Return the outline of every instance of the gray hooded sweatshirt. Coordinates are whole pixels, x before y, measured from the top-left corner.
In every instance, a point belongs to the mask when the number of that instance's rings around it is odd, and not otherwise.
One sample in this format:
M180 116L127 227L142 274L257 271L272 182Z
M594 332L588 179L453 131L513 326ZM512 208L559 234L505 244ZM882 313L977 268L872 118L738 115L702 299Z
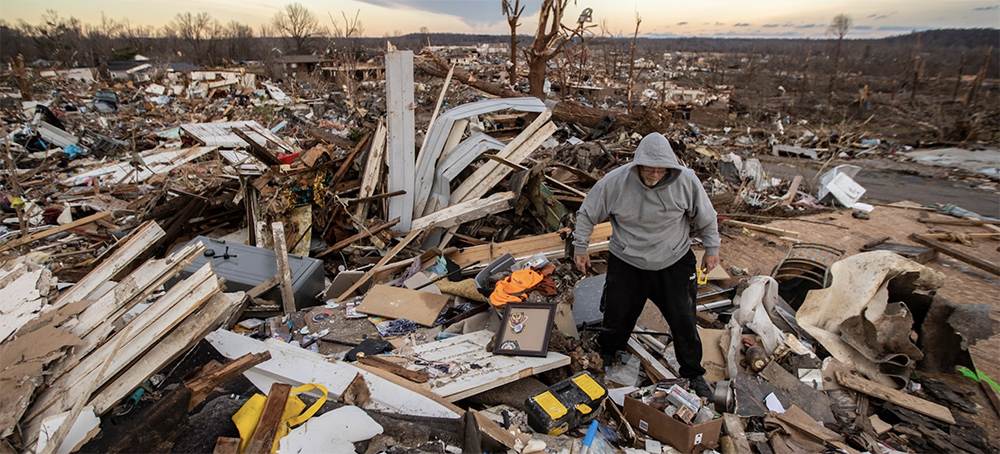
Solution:
M577 215L577 222L574 234L574 246L576 254L586 254L594 226L609 217L613 230L609 247L610 252L627 263L643 270L661 270L674 264L690 250L689 221L693 219L695 227L700 233L707 255L717 255L720 241L715 210L694 171L679 163L667 139L661 133L652 133L643 138L636 149L634 161L611 171L595 184L585 198ZM667 173L653 188L645 187L640 178L639 165L648 167L667 168Z

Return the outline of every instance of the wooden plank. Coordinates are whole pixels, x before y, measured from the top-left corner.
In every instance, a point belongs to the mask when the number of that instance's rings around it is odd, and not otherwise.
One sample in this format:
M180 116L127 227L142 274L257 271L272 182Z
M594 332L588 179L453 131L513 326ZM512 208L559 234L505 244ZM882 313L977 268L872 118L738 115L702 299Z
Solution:
M429 379L429 375L421 371L413 371L397 364L376 356L363 356L358 360L365 365L375 367L394 374L416 383L426 383Z
M422 230L413 230L391 250L370 270L336 299L336 302L341 302L363 285L376 273L379 268L387 263L422 232Z
M400 218L400 230L409 232L413 214L414 204L415 156L414 143L415 117L413 107L414 98L413 87L413 51L390 51L385 54L386 82L386 104L388 116L388 142L387 153L389 169L388 188L390 192L400 190L408 191L403 195L390 198L388 218Z
M214 446L213 454L240 454L239 449L242 441L236 437L218 437L215 447Z
M780 205L788 205L796 198L798 188L803 180L803 175L796 175L793 180L789 187L788 191L786 195Z
M96 341L104 341L102 336L110 332L111 324L123 313L150 295L164 283L188 265L205 250L204 244L196 243L185 247L165 259L149 260L86 308L77 318L74 323L67 323L62 329L84 339L99 327L105 327ZM89 349L80 348L74 355L85 354Z
M262 342L225 330L218 330L205 337L221 354L229 358L236 358L250 352L270 351L273 358L243 373L245 377L260 389L267 389L275 380L296 385L315 383L325 386L334 400L340 396L359 371L364 375L372 396L371 409L407 415L447 418L455 418L464 411L453 406L428 397L422 392L415 391L413 387L401 386L399 382L417 386L397 376L380 371L395 378L398 382L387 379L364 368L343 361L329 362L321 355L272 339Z
M969 264L989 272L995 275L1000 275L1000 265L984 260L953 248L937 240L913 233L908 237L914 241L923 244L936 250Z
M450 199L452 204L481 197L485 194L510 173L511 169L493 160L485 163L453 191ZM554 123L539 123L539 119L548 119L544 111L524 132L508 144L504 149L497 153L498 156L510 162L519 163L534 151L558 129ZM520 139L530 131L530 136ZM533 125L537 130L531 130Z
M98 414L106 413L118 402L129 394L146 380L195 345L210 332L215 330L239 305L239 300L234 300L222 293L216 293L197 312L186 318L173 330L150 348L145 354L126 371L113 379L90 401Z
M788 230L765 226L729 219L725 219L724 222L735 226L777 235L782 236L788 236L798 238L801 234L796 231Z
M556 187L572 194L574 194L580 197L586 197L586 193L576 189L546 174L544 177L545 180L551 183ZM492 159L515 170L521 171L528 170L528 167L523 165L511 162L494 154L484 154L485 157Z
M238 127L233 127L229 130L235 135L244 141L248 146L248 153L263 163L268 166L280 166L282 163L275 154L269 150L263 145L257 142L247 132L242 130Z
M355 309L360 313L382 316L395 319L404 318L427 327L432 326L444 307L451 298L447 295L443 295L384 285L375 285L368 291L361 304Z
M837 371L836 376L838 382L845 387L882 400L890 402L919 413L945 422L949 424L955 424L955 419L947 407L901 392L878 383L861 378L848 373Z
M399 217L388 222L375 227L371 229L362 229L361 232L339 241L314 257L320 258L332 252L336 251L345 247L356 241L369 237L394 226L399 223Z
M918 218L916 219L922 223L952 225L976 225L980 226L987 225L995 225L1000 224L1000 221L990 221L967 219L940 219Z
M677 378L671 371L650 353L633 337L630 337L627 345L627 349L638 357L647 373L655 381Z
M269 389L262 413L248 444L245 454L271 454L278 430L282 423L282 416L292 388L291 384L275 383Z
M512 202L517 196L512 192L499 192L482 199L476 199L458 203L426 216L413 220L411 228L416 229L449 228L493 214L505 211L511 208Z
M988 233L968 233L956 232L954 234L963 237L975 239L980 238L995 238L1000 237L1000 232ZM926 234L919 234L921 238L930 239L944 239L951 238L952 233L928 233Z
M245 371L271 358L269 352L264 352L260 353L249 353L239 358L217 368L208 373L191 380L184 383L185 387L190 390L191 396L187 411L191 411L213 391L215 387L231 380Z
M374 134L372 145L369 150L368 157L365 165L358 197L360 199L371 197L374 193L381 179L384 163L387 133L384 122L381 118ZM355 211L355 217L361 219L367 219L368 207L368 202L358 206Z
M447 255L453 261L463 267L478 261L483 264L487 264L506 253L510 253L518 260L532 256L538 253L543 253L550 257L563 257L565 249L565 242L561 237L559 232L540 235L499 243L493 243L461 249L457 252ZM591 244L587 251L592 253L607 250L607 244L613 229L608 221L595 226L591 238Z
M520 379L569 364L570 357L551 351L544 358L534 357L495 355L485 349L493 336L492 332L484 330L413 347L414 355L430 362L445 362L462 365L477 364L483 368L468 370L448 380L435 380L431 382L431 391L452 402L471 396Z
M126 325L134 335L118 350L114 366L108 370L108 376L112 377L124 369L174 327L215 293L219 291L219 283L211 269L210 264L206 264L203 268L184 281L173 287L162 297ZM59 413L69 406L64 402L74 402L80 399L87 400L89 396L77 394L80 384L89 380L109 355L111 344L105 344L95 350L54 382L51 387L40 394L24 418L40 421L46 417Z
M70 410L68 415L63 421L55 432L49 437L47 442L40 452L40 454L55 454L61 446L65 438L69 433L87 402L87 398L77 399ZM123 331L121 336L108 346L110 351L96 372L91 380L82 385L81 390L83 396L88 396L96 390L104 380L108 369L115 360L116 355L120 348L124 345L124 341L130 333L130 327L126 327Z
M739 416L729 413L723 413L723 426L725 433L729 435L733 442L735 450L734 454L753 454L745 433L743 423Z
M282 279L281 272L263 282L246 292L246 295L252 298L258 298L265 293L266 293L281 283Z
M288 261L287 249L285 243L285 234L282 222L273 222L271 226L273 237L274 249L276 254L278 273L280 280L279 286L282 299L283 310L285 314L293 314L296 310L296 306L292 284L292 273Z
M79 219L63 225L36 232L8 241L0 246L0 253L23 245L29 244L34 241L46 238L52 235L63 232L109 217L112 213L104 211Z

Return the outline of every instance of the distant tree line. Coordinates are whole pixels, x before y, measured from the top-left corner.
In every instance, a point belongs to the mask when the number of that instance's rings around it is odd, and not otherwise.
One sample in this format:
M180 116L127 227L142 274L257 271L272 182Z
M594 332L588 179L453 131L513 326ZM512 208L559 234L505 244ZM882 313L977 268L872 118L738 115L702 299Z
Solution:
M472 45L482 43L511 43L510 35L487 35L432 33L425 28L419 33L403 35L398 32L380 37L362 37L363 28L358 14L329 15L329 28L313 13L298 3L293 3L276 13L270 22L256 28L234 20L224 24L207 13L179 13L162 28L133 24L127 19L119 21L104 16L98 24L85 24L73 17L62 17L55 11L47 11L38 23L0 21L0 61L7 63L21 54L28 65L42 59L61 67L100 66L110 61L127 60L140 53L158 61L180 61L209 66L246 61L268 61L284 55L317 54L346 59L363 59L362 49L384 49L387 40L399 48L418 51L426 45ZM921 59L923 75L953 77L960 71L973 75L984 64L989 46L1000 47L1000 35L996 29L934 30L876 39L843 39L839 72L889 77L907 72L915 59ZM664 38L638 38L635 42L635 54L661 63L665 53L684 52L729 54L713 64L734 69L744 64L741 59L749 55L767 59L769 67L774 71L828 73L834 70L833 52L837 39ZM589 49L617 53L616 61L625 62L633 36L604 33L589 40ZM987 68L986 78L1000 78L1000 58L994 57ZM520 46L531 46L535 37L528 35L517 35Z

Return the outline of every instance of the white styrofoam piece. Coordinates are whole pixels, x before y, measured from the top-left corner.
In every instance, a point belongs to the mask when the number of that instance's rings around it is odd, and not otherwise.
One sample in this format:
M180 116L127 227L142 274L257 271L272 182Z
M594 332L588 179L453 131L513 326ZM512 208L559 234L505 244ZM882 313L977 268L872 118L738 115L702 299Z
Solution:
M342 452L354 452L353 443L370 439L375 436L383 433L383 427L374 420L363 410L355 406L345 406L308 420L280 440L278 454L294 454L320 452L340 452L341 445L350 450Z

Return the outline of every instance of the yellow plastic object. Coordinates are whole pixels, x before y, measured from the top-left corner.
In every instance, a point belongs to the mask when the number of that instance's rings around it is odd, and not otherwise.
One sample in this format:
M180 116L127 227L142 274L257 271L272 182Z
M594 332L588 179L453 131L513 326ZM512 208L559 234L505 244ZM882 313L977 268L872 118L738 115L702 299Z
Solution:
M590 399L596 400L604 396L606 392L604 387L593 379L593 377L588 374L580 375L571 380L583 391L587 394Z
M592 411L591 407L585 404L580 404L575 407L575 409L584 415L588 414Z
M549 416L551 420L556 420L567 414L568 410L551 392L547 391L534 397L534 399L539 405Z
M291 428L300 424L312 417L327 400L328 392L324 386L310 383L292 389L290 397L286 403L282 418L282 424L278 431L270 452L275 453L278 448L280 439L289 433ZM240 453L244 453L256 428L264 408L266 397L258 393L251 397L232 418L239 431L241 440ZM295 394L310 391L316 388L322 392L322 396L311 406L307 410L305 404Z
M706 285L708 281L708 275L703 269L699 268L697 270L697 284L700 285Z

